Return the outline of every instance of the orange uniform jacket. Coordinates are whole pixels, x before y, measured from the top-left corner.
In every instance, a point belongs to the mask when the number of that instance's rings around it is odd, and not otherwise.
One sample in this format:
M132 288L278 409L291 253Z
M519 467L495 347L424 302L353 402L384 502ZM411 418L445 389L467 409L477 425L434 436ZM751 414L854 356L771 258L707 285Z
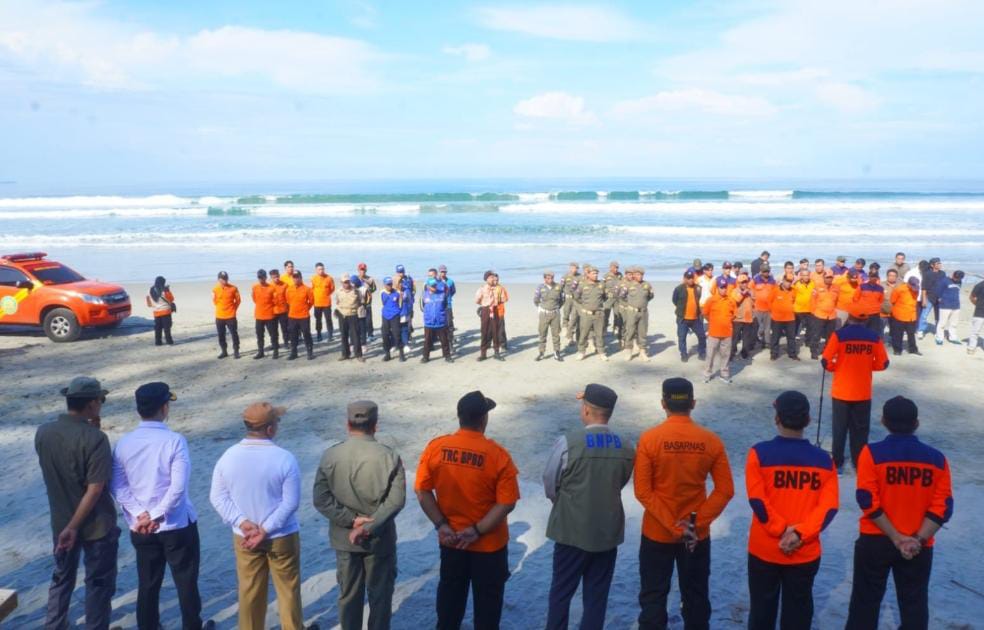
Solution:
M836 290L831 287L829 288L825 285L819 285L813 290L811 305L811 313L820 320L831 320L836 318L836 310L837 294Z
M882 305L884 298L884 288L878 283L868 282L861 285L855 295L854 299L856 303L856 311L871 316L880 315Z
M270 283L274 290L274 311L275 315L282 315L288 313L287 293L288 285L283 282Z
M824 285L824 272L820 272L812 271L810 274L810 280L814 285L814 287L819 287Z
M680 520L687 520L692 512L697 512L697 536L702 540L708 537L711 522L720 515L734 494L733 480L726 452L720 438L685 415L670 415L664 422L642 434L637 451L634 470L634 493L645 509L642 532L645 537L657 542L672 543L679 542L682 531L674 525ZM706 479L709 473L715 486L709 497L706 491Z
M480 432L462 429L455 433L435 438L424 448L416 474L415 491L435 491L437 503L452 529L460 531L480 521L495 504L513 504L519 500L518 472L508 452L493 440L487 438ZM508 523L504 519L494 530L485 533L467 549L468 551L491 552L501 550L509 541Z
M217 285L213 288L213 303L215 306L215 315L216 319L231 319L236 317L236 313L241 301L241 297L238 288L230 283L225 286Z
M859 456L857 472L857 501L863 513L860 519L860 533L865 534L883 534L871 520L884 513L902 535L916 535L925 517L941 525L950 520L953 510L950 470L945 456L937 450L923 443L915 435L891 434L884 440L866 445ZM934 541L930 538L926 546L932 546Z
M735 321L747 323L751 323L754 319L753 308L753 298L749 296L742 300L742 295L740 289L736 288L731 290L730 295L733 301L737 304L737 308L734 319Z
M723 297L718 293L714 293L702 307L703 315L708 319L709 325L707 334L712 337L721 338L731 338L733 331L733 322L738 306L732 296Z
M304 319L310 317L310 309L314 303L312 290L304 284L297 286L290 286L287 290L286 295L289 308L288 313L288 317L292 319Z
M746 462L746 483L749 502L754 514L751 524L749 539L749 553L764 561L779 564L797 564L815 561L821 554L820 534L830 523L838 511L839 501L837 473L830 455L806 440L778 436L772 440L759 443L750 449ZM799 535L803 545L788 556L779 549L779 540L790 525Z
M259 321L268 321L274 319L275 314L274 310L275 296L275 290L272 285L256 283L252 288L252 298L255 305L254 314L255 319Z
M755 277L760 279L757 283L754 278L750 283L750 287L754 300L754 310L762 312L771 310L771 305L774 294L777 290L777 286L775 280L771 278L767 282L758 276Z
M153 309L153 314L155 318L164 317L172 314L172 309L171 305L174 301L174 294L169 290L165 290L162 296L165 303ZM150 299L148 295L148 302Z
M837 302L836 307L838 310L851 311L853 307L855 295L860 285L855 286L850 283L846 274L835 279L833 285L837 293Z
M789 322L795 320L794 304L796 295L792 289L788 290L784 290L780 288L776 288L774 292L770 308L772 321L779 322Z
M884 344L876 332L861 325L852 324L832 332L822 355L823 368L833 373L831 393L832 398L848 402L870 400L872 396L872 372L886 370L889 364Z
M334 280L330 274L323 276L315 274L311 280L315 307L324 308L331 306L331 296L335 290Z
M919 292L912 289L906 284L902 284L894 289L891 296L892 310L891 314L894 319L901 322L913 322L917 320L917 302Z
M807 283L797 282L793 284L793 290L795 295L794 306L794 310L796 314L810 313L812 309L812 299L813 291L816 285L812 281Z

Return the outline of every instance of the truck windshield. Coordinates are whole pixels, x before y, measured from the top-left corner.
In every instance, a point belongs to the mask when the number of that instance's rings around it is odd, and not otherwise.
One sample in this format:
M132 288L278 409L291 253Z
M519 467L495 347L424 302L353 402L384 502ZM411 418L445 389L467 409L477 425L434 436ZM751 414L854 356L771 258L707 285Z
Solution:
M76 282L83 281L84 277L68 267L58 264L45 263L45 264L34 267L30 270L35 277L45 285L58 285Z

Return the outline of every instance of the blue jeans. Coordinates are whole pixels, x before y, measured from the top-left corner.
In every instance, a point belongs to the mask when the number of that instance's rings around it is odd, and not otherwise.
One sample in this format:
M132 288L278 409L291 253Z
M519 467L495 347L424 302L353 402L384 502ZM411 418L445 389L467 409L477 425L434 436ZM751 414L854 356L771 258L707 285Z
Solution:
M699 317L695 320L690 320L678 319L677 326L678 348L682 356L687 354L687 337L688 331L694 332L698 339L698 354L703 357L706 353L706 337L702 318Z
M928 323L929 314L934 310L932 306L928 305L925 305L921 308L917 328L917 332L931 332L932 330Z

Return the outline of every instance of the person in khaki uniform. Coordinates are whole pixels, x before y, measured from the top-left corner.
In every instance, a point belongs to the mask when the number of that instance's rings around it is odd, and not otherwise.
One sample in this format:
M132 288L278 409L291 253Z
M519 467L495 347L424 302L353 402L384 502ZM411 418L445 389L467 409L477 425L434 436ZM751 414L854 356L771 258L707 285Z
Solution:
M554 273L546 270L543 275L545 281L535 291L533 300L538 309L539 319L538 331L539 335L539 352L535 361L543 360L546 347L548 329L552 334L555 361L562 361L560 340L561 324L561 310L565 305L566 301L563 286L554 281Z
M604 327L606 332L611 319L612 331L617 340L621 341L624 329L624 325L621 312L619 308L619 303L617 299L613 303L605 308L604 323ZM620 265L618 261L611 261L608 270L603 279L606 291L610 295L617 295L618 291L618 286L623 278L623 274L619 271Z
M579 308L580 334L578 345L581 360L586 358L589 338L593 337L594 349L604 361L608 360L603 338L604 326L604 309L610 305L611 301L606 292L604 284L598 280L598 269L590 265L585 265L585 271L586 279L577 286L573 298Z
M643 281L644 270L640 267L634 266L627 269L626 278L623 282L620 289L620 300L622 304L623 317L625 324L624 349L629 351L628 361L642 353L645 361L650 361L647 346L648 322L648 303L654 298L654 291L650 283ZM633 341L637 349L633 353Z
M286 408L261 402L252 404L243 412L246 437L225 451L213 469L210 501L224 523L232 527L238 582L239 629L244 630L263 630L266 626L268 599L268 578L272 577L277 598L280 626L285 630L303 630L301 594L299 525L296 514L300 495L300 471L295 455L273 443Z
M369 630L385 630L390 627L393 592L397 569L395 516L404 508L406 495L405 474L401 458L394 450L376 441L374 437L378 420L378 406L372 401L356 401L348 404L348 439L325 450L316 474L313 493L314 507L329 520L330 544L336 552L336 570L339 589L338 601L339 621L342 630L361 630L363 626L363 610L367 592L370 611L368 623Z
M355 289L356 275L343 278L342 287L336 294L336 306L335 313L338 318L339 328L341 335L341 347L342 353L338 360L342 361L349 360L354 355L358 361L365 362L359 330L359 312L363 304L364 297Z
M635 455L634 447L627 438L609 429L608 425L617 400L617 394L605 385L589 384L577 397L581 402L580 419L583 426L557 439L548 459L543 475L544 493L553 503L547 526L547 537L555 541L552 578L546 629L559 630L568 628L569 604L582 581L583 614L580 626L581 630L601 630L604 626L608 594L615 567L618 546L624 541L625 516L620 493L631 478Z
M560 283L565 297L564 304L562 308L561 324L566 328L568 345L573 345L575 341L577 329L577 311L572 295L583 278L579 272L579 265L575 262L570 262L568 273L564 275Z

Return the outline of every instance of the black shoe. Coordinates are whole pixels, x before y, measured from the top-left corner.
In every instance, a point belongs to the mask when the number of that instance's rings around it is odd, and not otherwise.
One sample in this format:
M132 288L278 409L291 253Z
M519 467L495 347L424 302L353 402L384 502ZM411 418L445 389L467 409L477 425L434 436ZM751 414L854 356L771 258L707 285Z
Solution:
M392 358L390 354L388 353L384 355L383 361L386 362L390 361Z
M681 354L681 362L686 363L689 361L689 356L685 354Z
M454 361L455 360L451 357L446 357L445 360L448 363L453 363Z
M337 360L341 362L342 361L346 361L350 359L350 357L346 356L342 355L344 356L339 357Z
M554 359L559 362L563 362L563 360L562 356L558 353L554 353Z
M777 356L779 355L772 355L771 357L770 355L770 360L773 361L777 361L779 357Z
M706 359L706 354L699 354L698 356L698 360L703 361L707 360Z
M894 350L896 351L893 351L894 356L900 356L902 355L902 351L898 350Z
M487 358L488 357L484 355L480 355L477 360L477 361L481 362L486 360Z
M217 358L220 359L224 359L228 357L229 356L227 352L223 350Z
M253 356L254 361L255 360L261 359L265 356L263 352L262 351L257 353Z
M173 339L167 339L165 343L167 344L165 345L174 345L175 341L174 343Z
M321 342L322 340L322 335L321 333L317 333L317 342Z
M427 357L422 357L420 360L421 363L427 363L429 362L429 358Z
M811 358L812 360L816 360L819 359L819 355L816 353L811 353Z
M357 361L361 363L365 363L366 361L365 357L363 356L360 356L356 357Z
M162 346L163 344L163 342L157 341L155 341L155 346Z
M743 360L747 360L749 357L748 352L744 350L742 350L739 355Z
M919 351L918 350L910 352L910 354L918 356L922 356L922 353Z
M543 353L539 353L535 359L535 361L539 362L540 361L544 358L544 354Z
M208 620L203 624L202 629L203 630L215 630L216 626L215 622L212 620Z
M314 360L315 357L312 351L307 354L307 360Z
M298 357L299 356L295 353L291 353L287 358L288 361L292 361L297 359Z
M238 349L236 350L234 350L234 355L233 353L234 359L240 359L240 353Z
M791 356L790 359L794 361L800 361L801 359L797 356Z
M401 353L399 358L400 362L404 362L407 360L405 354L403 353Z

